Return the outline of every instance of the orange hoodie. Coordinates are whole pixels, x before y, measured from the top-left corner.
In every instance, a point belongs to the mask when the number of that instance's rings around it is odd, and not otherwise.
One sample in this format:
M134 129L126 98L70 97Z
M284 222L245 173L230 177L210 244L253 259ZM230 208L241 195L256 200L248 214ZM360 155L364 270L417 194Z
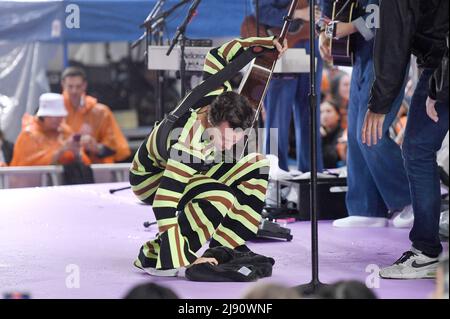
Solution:
M130 156L131 153L126 139L121 130L110 109L105 105L98 103L97 99L87 95L83 97L84 101L84 106L79 109L75 109L70 101L67 93L63 92L65 104L68 114L66 118L66 122L75 133L91 135L98 142L116 152L114 155L103 158L99 158L94 155L89 155L93 163L111 163L123 160Z
M17 139L14 147L13 158L9 166L29 166L52 165L54 156L60 149L66 140L71 137L72 134L70 129L66 124L62 123L59 128L58 132L50 133L45 131L37 117L25 113L22 120L22 130ZM75 156L71 151L67 151L62 154L58 160L58 164L68 164L74 161ZM91 163L89 159L84 153L82 156L82 161L87 165Z

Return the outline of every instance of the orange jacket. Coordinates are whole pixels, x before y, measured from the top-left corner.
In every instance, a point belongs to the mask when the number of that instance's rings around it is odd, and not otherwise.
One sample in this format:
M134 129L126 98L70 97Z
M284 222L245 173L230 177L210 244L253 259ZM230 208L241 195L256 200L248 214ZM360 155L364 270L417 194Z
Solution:
M116 152L114 155L103 158L99 158L94 155L89 155L93 163L111 163L123 160L130 156L131 153L126 139L121 130L110 109L105 105L98 103L96 99L90 96L84 96L84 106L78 110L74 108L67 94L63 92L66 108L69 114L66 118L66 122L75 133L90 135L98 142Z
M66 140L71 137L71 130L66 124L62 123L58 132L53 133L45 132L40 121L34 116L27 114L25 114L22 120L22 130L17 139L14 148L13 157L10 166L29 166L52 165L55 154L58 152ZM75 155L70 151L65 151L57 160L58 164L68 164L74 161ZM83 163L90 164L90 161L84 153L82 156Z

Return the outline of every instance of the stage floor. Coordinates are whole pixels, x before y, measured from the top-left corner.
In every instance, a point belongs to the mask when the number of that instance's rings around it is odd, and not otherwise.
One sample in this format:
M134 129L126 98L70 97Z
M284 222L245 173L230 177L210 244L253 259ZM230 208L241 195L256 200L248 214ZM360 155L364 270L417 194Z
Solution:
M156 234L154 226L148 230L142 226L144 221L154 220L151 207L139 204L129 190L110 195L108 189L126 186L122 183L59 187L0 190L0 294L13 291L28 292L32 298L121 298L136 284L152 281L171 287L181 298L239 298L253 283L202 283L190 282L183 277L173 278L153 278L134 268L132 264L142 243ZM337 229L332 227L330 222L320 222L319 228L320 242L320 272L321 280L328 283L345 279L354 279L366 282L367 277L376 287L374 291L381 298L427 298L434 288L434 280L373 280L376 267L390 264L409 248L408 230L388 228L380 229ZM310 280L310 222L299 222L290 225L294 238L292 242L259 240L247 244L254 251L274 258L276 262L272 277L263 280L295 286Z

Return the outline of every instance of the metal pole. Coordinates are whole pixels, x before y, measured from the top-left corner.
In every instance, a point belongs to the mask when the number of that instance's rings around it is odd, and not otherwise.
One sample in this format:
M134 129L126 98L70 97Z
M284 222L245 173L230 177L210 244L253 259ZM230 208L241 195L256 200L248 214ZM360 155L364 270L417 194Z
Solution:
M187 93L186 86L186 61L185 52L186 40L184 32L181 36L180 46L181 56L180 69L181 89L181 97L187 96L186 95L186 91Z
M312 280L315 284L319 283L318 244L317 206L317 141L316 137L317 133L317 100L316 89L315 40L315 0L310 0L310 19L311 23L310 34L310 90L309 94L310 102L310 121L311 129L310 136L311 156L310 154L311 162L311 173L310 196L311 218L311 231L312 237L311 241L312 257Z
M311 237L311 255L312 279L309 284L301 285L297 287L303 294L307 295L316 293L321 287L326 286L319 281L319 258L318 235L317 204L317 135L317 105L316 82L316 56L315 51L316 47L315 36L315 0L310 0L310 89L309 93L310 119L310 163L311 169L310 192Z
M259 19L260 15L259 2L259 0L255 0L255 10L256 28L256 36L259 37L260 35Z

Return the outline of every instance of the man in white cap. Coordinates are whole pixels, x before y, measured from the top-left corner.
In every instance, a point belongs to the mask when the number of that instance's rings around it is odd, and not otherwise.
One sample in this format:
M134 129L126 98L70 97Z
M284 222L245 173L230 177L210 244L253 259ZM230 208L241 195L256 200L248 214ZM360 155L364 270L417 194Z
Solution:
M64 105L64 100L62 95L53 93L44 93L39 100L39 108L35 117L25 113L22 122L22 131L19 135L16 142L11 166L30 166L60 164L69 164L75 161L81 161L86 164L89 164L89 160L82 150L78 136L72 134L70 129L64 122L67 112Z

